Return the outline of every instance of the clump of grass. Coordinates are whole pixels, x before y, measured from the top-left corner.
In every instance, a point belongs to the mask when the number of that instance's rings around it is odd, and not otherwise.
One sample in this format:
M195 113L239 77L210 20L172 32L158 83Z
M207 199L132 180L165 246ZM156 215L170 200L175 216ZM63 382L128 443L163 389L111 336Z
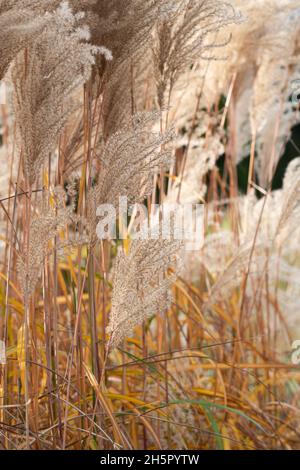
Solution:
M0 448L5 449L295 449L299 448L299 370L290 360L291 345L300 324L292 316L299 306L299 160L292 161L280 191L271 192L272 177L284 143L300 111L296 102L285 112L289 83L295 76L298 53L296 7L292 1L278 13L276 0L268 11L256 2L180 0L108 0L60 1L9 0L0 2L0 78L5 78L11 100L1 107L2 156L5 160L5 193L1 200L0 338L5 344L6 363L0 365ZM195 222L202 228L203 238L195 252L183 253L183 243L174 237L164 241L159 230L156 240L135 239L119 222L120 240L97 240L98 205L117 204L120 196L148 206L149 223L159 219L156 202L199 202L204 206ZM280 29L286 53L278 74L277 60L281 44L272 37L272 20L282 24L281 17L294 29L290 38ZM278 79L268 103L277 114L266 112L260 97L265 95L266 84L262 77L268 63ZM248 193L239 195L237 164L245 155L249 157ZM217 164L221 155L225 162L222 172ZM271 143L270 160L266 156L266 144ZM129 227L135 222L133 213Z

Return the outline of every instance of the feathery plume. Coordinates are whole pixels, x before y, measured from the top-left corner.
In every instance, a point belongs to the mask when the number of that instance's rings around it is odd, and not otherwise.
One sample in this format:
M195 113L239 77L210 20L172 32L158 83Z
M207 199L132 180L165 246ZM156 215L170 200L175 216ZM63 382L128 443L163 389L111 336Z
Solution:
M204 57L206 53L217 47L223 46L227 43L219 44L215 39L217 32L222 28L229 24L236 23L239 19L231 5L217 0L181 0L174 6L171 14L163 16L163 18L158 20L157 25L153 50L154 68L154 75L156 79L157 87L157 98L160 109L164 106L164 101L166 92L171 93L173 87L181 72L196 61ZM213 59L212 55L206 58Z
M34 182L42 164L54 147L58 136L66 123L68 118L74 110L76 105L71 99L72 93L90 77L91 68L95 61L95 55L99 53L104 54L106 59L111 59L110 52L104 48L99 48L88 43L90 35L88 29L83 26L78 26L78 22L83 18L84 14L80 13L73 14L67 2L62 2L59 8L53 13L45 14L49 24L34 40L27 52L19 55L13 68L12 74L15 91L15 110L20 142L24 157L24 169L30 183Z
M36 36L36 35L40 33L47 23L47 19L30 8L29 2L11 1L13 2L0 2L0 80L2 79L7 71L10 64L20 50L27 46L29 46Z
M66 198L67 194L60 186L53 189L52 198L52 203L50 206L44 202L38 214L33 217L29 229L29 246L18 259L17 271L23 294L27 298L32 295L38 281L44 260L52 253L54 248L51 244L55 237L59 235L61 230L69 226L70 230L72 225L76 227L79 221L85 222L75 214L73 204L66 206ZM87 243L88 237L84 235L79 236L75 229L72 239L70 231L68 239L63 239L57 243L56 249L61 250L72 246ZM72 187L68 191L71 198L72 194Z
M171 298L170 289L179 271L180 263L180 251L182 247L182 242L178 240L165 240L161 239L155 240L132 240L127 256L122 250L117 254L113 283L112 305L108 330L110 334L109 347L113 348L119 345L124 337L130 335L134 327L138 325L155 313L164 311L170 306Z
M95 231L96 221L96 211L98 206L102 204L110 204L117 208L120 195L128 198L129 202L135 203L141 201L153 191L153 175L160 168L165 167L170 164L171 158L171 153L166 144L168 144L173 137L173 130L167 131L164 135L152 130L153 124L157 119L160 113L154 112L148 113L139 113L133 116L131 124L112 135L104 145L100 155L100 159L101 169L98 180L94 187L89 191L88 206L89 220L91 224L91 233Z

